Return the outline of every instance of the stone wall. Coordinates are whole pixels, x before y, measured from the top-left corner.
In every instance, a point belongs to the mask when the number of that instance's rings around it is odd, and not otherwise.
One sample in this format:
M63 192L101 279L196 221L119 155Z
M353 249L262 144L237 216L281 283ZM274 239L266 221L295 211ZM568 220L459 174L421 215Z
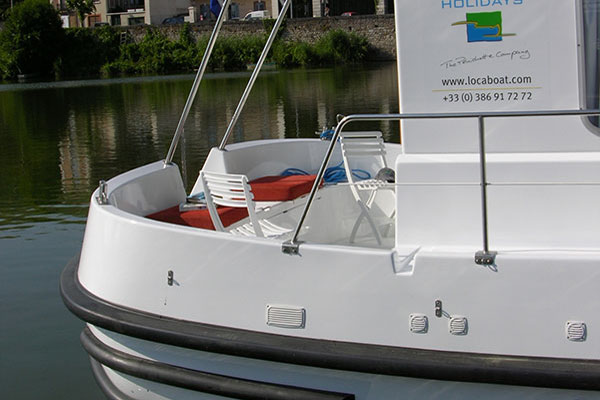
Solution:
M366 37L368 41L373 48L375 59L395 60L396 56L394 19L393 15L369 15L370 16L334 17L314 18L290 20L287 22L286 29L283 36L285 39L306 41L311 43L317 40L328 31L334 29L340 29L358 34Z
M335 29L341 29L349 32L353 32L366 37L373 49L373 60L395 60L396 56L394 19L393 15L369 15L367 16L339 17L292 19L285 21L285 29L282 36L284 40L303 41L313 43L330 30ZM220 36L239 36L255 34L265 34L263 22L259 20L253 21L227 21L222 25ZM202 21L192 25L192 29L197 36L210 35L214 25L214 21ZM173 39L177 39L182 25L156 27ZM127 27L134 41L139 41L145 34L145 26Z

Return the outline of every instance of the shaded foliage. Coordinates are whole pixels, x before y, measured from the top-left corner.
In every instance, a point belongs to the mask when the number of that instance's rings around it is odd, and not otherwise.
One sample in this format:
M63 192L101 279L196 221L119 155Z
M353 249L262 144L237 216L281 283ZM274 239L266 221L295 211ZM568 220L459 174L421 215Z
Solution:
M207 47L208 37L204 36L195 41L190 26L185 23L177 41L171 41L156 28L147 28L146 34L141 42L122 45L117 59L103 66L103 72L108 75L145 73L143 74L188 71L197 68ZM354 63L364 61L368 55L369 47L367 39L354 33L348 33L342 30L331 30L313 45L305 42L292 42L276 39L270 54L270 60L281 67L314 66ZM257 61L266 42L268 34L273 27L272 20L264 20L265 28L265 35L237 36L222 37L217 40L208 67L215 70L243 70L248 65Z
M0 27L2 23L6 18L9 10L10 10L11 6L11 0L0 0ZM22 1L23 0L12 0L12 2L13 6Z
M308 66L320 66L361 62L365 60L369 51L369 47L367 39L354 33L348 33L342 30L331 30L313 45L303 42L289 42L279 41L274 44L273 49L273 60L280 66L285 67Z
M120 73L128 74L141 73L145 74L156 73L166 73L192 70L197 68L206 49L208 41L207 36L195 41L188 24L184 24L177 41L168 40L168 37L155 28L148 28L144 38L138 43L131 43L120 46L120 57L104 65L103 72L108 75L112 75ZM214 70L238 70L245 69L247 64L257 59L266 40L260 35L241 37L227 37L217 40L208 66Z
M3 78L13 78L18 74L25 74L38 73L42 75L47 75L53 73L53 65L59 54L60 46L64 34L61 20L57 11L46 0L27 0L16 5L9 12L3 28L0 32L0 73Z
M167 36L155 28L148 27L145 35L139 43L127 43L120 46L120 51L118 57L113 61L106 64L102 67L104 73L108 75L113 75L119 73L131 74L138 73L165 73L188 70L193 68L193 64L196 60L195 43L189 30L188 24L185 24L177 41L170 41Z
M57 12L43 0L25 0L11 15L0 35L0 73L4 79L14 79L18 73L41 72L62 78L91 76L102 74L106 76L138 74L161 74L190 71L197 68L207 47L208 35L196 39L188 22L183 25L176 40L171 39L159 28L148 26L142 39L138 42L121 42L121 29L107 26L92 29L86 28L72 28L63 30ZM368 53L368 42L364 37L341 30L332 30L314 44L284 41L279 34L267 59L281 67L320 66L364 61ZM273 25L273 20L263 20L265 33L248 36L230 36L217 39L208 67L213 70L242 70L258 60Z
M103 65L116 59L119 55L119 32L107 26L92 29L82 28L70 28L65 30L65 35L60 57L55 66L55 71L57 76L62 78L67 77L81 77L97 75Z
M321 60L321 64L351 63L363 61L366 57L368 53L368 42L366 38L353 33L348 33L342 30L338 29L329 32L318 41L315 46L315 50Z

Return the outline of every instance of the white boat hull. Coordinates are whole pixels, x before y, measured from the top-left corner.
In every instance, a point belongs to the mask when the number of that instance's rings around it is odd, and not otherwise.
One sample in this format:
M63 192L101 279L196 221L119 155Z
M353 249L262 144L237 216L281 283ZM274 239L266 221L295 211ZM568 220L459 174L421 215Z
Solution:
M365 114L340 117L329 141L294 139L239 143L212 149L188 199L177 167L170 163L179 135L175 137L165 163L157 162L114 177L92 196L81 257L67 266L61 280L61 292L68 307L88 324L81 337L102 388L114 399L183 399L208 398L345 400L406 399L600 399L600 183L600 140L591 116L599 113L594 76L582 67L597 71L597 1L546 0L475 2L452 0L425 2L396 0L396 25L401 114ZM290 170L306 174L312 190L275 198L258 196L257 180L279 181ZM345 129L352 122L399 121L403 145L384 143L380 133ZM324 184L327 167L342 166L346 178ZM219 215L233 212L250 215L223 225ZM193 209L204 195L210 210ZM261 225L272 227L270 238L261 237ZM366 173L357 181L352 176L355 171ZM192 213L202 223L185 220Z

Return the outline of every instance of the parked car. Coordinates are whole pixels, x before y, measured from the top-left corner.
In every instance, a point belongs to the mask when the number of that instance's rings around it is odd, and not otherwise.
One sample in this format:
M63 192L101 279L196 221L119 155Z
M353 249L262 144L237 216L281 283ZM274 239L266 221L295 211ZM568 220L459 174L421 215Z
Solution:
M270 18L270 14L268 10L262 10L258 11L253 11L248 13L244 18L244 20L250 20L261 19Z
M171 17L165 18L162 22L163 25L170 25L183 24L184 22L184 18L186 14L184 15L178 15Z
M358 13L353 11L346 11L348 12L344 12L340 15L343 16L354 16L358 15Z

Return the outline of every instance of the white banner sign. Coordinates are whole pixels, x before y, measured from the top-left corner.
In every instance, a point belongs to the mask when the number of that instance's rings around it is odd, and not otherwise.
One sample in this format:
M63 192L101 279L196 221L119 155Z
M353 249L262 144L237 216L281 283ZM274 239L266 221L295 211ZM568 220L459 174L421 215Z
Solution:
M401 112L444 112L551 109L573 109L579 107L577 58L576 0L397 0L401 102Z

